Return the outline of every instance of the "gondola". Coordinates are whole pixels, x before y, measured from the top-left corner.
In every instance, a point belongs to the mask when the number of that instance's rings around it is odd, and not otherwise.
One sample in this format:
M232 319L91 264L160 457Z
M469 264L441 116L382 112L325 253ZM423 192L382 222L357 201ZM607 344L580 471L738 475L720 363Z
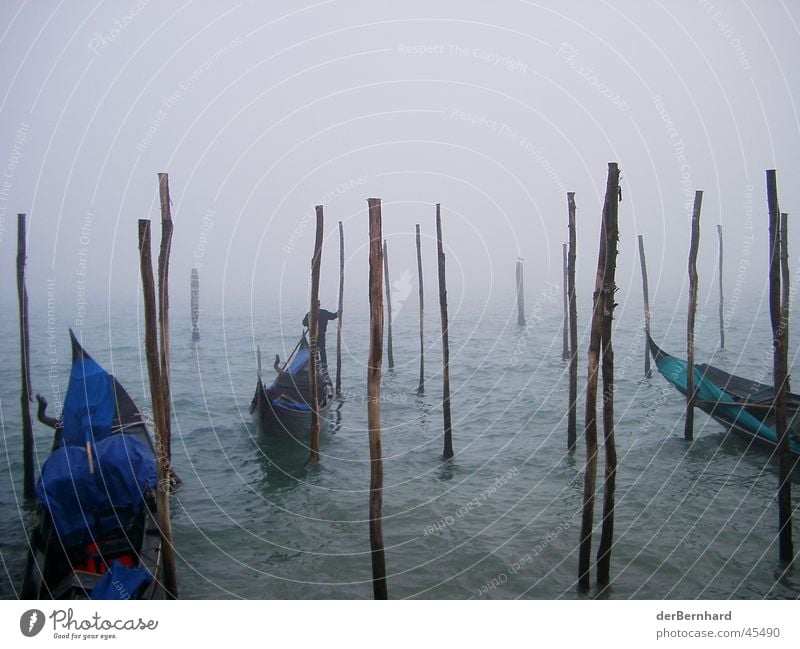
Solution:
M775 426L775 413L774 404L775 392L774 387L730 374L706 364L696 364L694 370L694 385L696 392L695 406L734 432L752 440L776 446L778 438ZM687 361L679 359L664 352L649 337L649 348L660 374L683 394L687 395ZM800 395L787 393L787 423L790 429L790 452L794 455L800 455Z
M159 563L160 535L157 523L155 493L157 473L154 446L142 415L122 385L90 357L70 330L72 353L70 378L51 453L43 464L36 490L39 501L36 512L36 521L29 538L30 549L20 596L25 599L142 599L162 598L164 593L156 577Z
M279 372L268 388L263 381L259 353L256 390L250 406L250 412L261 433L269 437L293 438L304 442L309 440L311 424L311 350L304 332L293 353L284 367ZM329 427L329 413L333 397L333 389L328 372L318 366L317 383L319 421L321 434Z

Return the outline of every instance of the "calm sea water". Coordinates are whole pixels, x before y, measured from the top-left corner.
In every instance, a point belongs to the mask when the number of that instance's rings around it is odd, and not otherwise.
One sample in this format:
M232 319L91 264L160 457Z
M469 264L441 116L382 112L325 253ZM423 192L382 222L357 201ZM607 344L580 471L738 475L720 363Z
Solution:
M407 304L394 323L396 370L383 374L384 528L389 591L392 598L574 598L584 455L582 439L574 457L566 454L567 368L561 357L561 300L546 301L525 329L517 326L511 303L457 309L451 326L453 434L457 457L442 465L441 364L436 304L427 308L426 395L417 396L418 350L416 305ZM322 464L309 468L304 450L260 438L247 413L256 381L254 345L260 344L266 360L291 349L299 336L301 312L280 322L273 315L255 319L248 312L202 313L200 345L191 345L187 319L172 309L173 463L184 483L172 502L182 598L371 598L368 520L369 471L366 418L367 311L347 312L343 373L345 396L335 405L335 428L322 440ZM751 598L800 596L800 574L777 580L776 464L768 449L751 449L699 412L694 444L683 441L682 398L658 376L643 380L643 344L639 317L623 311L616 322L618 481L611 598ZM0 386L3 443L0 470L0 597L14 598L20 585L32 505L22 502L17 331L14 309L2 315ZM88 351L118 377L141 406L149 406L136 309L119 309L81 332ZM752 378L769 381L769 324L763 309L752 307L746 319L731 321L727 350L718 353L714 308L698 335L697 358ZM31 312L33 385L54 403L66 387L69 353L66 323L56 322L54 348L49 350L46 312ZM683 357L685 316L668 314L653 326L665 349ZM37 423L38 459L45 459L52 435ZM586 337L581 346L579 425L583 418ZM335 359L335 327L329 334L329 358ZM800 512L795 511L795 538L800 546Z

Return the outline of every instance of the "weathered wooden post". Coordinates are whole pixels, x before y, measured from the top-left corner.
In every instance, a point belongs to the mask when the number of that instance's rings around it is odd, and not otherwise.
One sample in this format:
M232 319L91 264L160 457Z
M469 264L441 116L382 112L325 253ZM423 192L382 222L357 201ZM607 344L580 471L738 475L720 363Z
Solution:
M20 398L22 421L23 455L23 492L25 499L35 497L34 454L34 440L30 410L31 391L30 378L30 357L28 303L28 298L25 283L26 245L26 214L18 214L18 233L16 267L19 310L20 346L21 358L21 394Z
M781 303L783 328L786 337L785 346L788 354L789 344L788 337L789 331L790 303L791 297L790 284L791 286L788 252L788 213L781 213L780 218L780 243L781 270L782 304ZM791 391L791 379L788 368L788 356L786 363L787 371L785 382L785 390L787 394Z
M576 206L574 198L574 192L567 192L568 212L569 243L568 260L568 276L567 287L569 303L570 351L569 382L568 438L568 451L573 454L577 445L577 380L578 368L577 345L578 336L577 329L577 306L575 284L576 256L576 226L575 222Z
M370 197L368 201L369 209L369 229L370 241L369 274L370 318L370 341L367 371L368 397L368 418L370 461L370 504L369 508L370 524L370 537L374 599L388 599L382 521L383 472L380 407L381 373L383 339L382 252L381 242L382 238L381 205L380 199Z
M791 484L790 480L791 462L786 408L787 396L787 388L786 381L788 373L787 353L788 331L788 304L783 304L783 292L781 288L781 259L786 242L781 236L781 220L778 200L776 170L766 170L766 177L769 223L770 264L769 275L769 301L773 340L773 378L775 393L774 405L775 413L775 426L778 437L779 478L778 483L779 533L779 561L790 562L793 558L791 502Z
M444 442L443 459L448 460L454 456L452 440L451 412L450 407L449 356L449 342L445 259L442 240L442 233L440 211L440 204L436 203L436 220L439 294L442 338L443 368L442 376L443 380L443 408Z
M563 269L562 286L563 308L563 314L562 359L567 361L570 357L569 351L568 332L569 325L568 322L569 313L568 304L568 292L567 288L568 280L568 258L567 245L565 242L562 246Z
M323 206L318 204L315 208L316 214L316 231L314 251L311 267L311 304L309 312L310 349L311 353L310 373L311 405L310 456L309 461L313 464L318 463L320 458L319 454L320 434L318 390L318 378L317 373L320 360L318 346L319 282L324 224L323 217Z
M582 518L579 549L578 587L582 590L588 590L590 586L591 542L592 535L598 452L596 410L598 376L606 317L611 318L614 298L613 272L610 266L616 256L608 254L607 244L608 238L607 233L614 235L614 249L616 245L616 234L610 223L612 216L616 220L619 180L619 170L616 163L609 163L606 192L601 223L601 230L589 345L585 424L586 451ZM606 442L613 441L613 421L609 420L604 427ZM606 385L604 377L604 400L608 391L613 390L613 384ZM606 477L609 478L610 462L606 459ZM607 356L602 359L605 367ZM612 286L606 283L611 278ZM608 558L605 552L602 559ZM613 490L611 503L613 509ZM604 405L604 417L607 412Z
M339 286L338 314L337 325L337 340L336 373L335 388L336 394L341 394L341 360L342 356L341 351L342 344L343 310L344 274L344 239L343 224L341 220L338 222L339 234L339 259L340 263Z
M420 225L416 224L415 228L416 232L416 247L417 255L418 277L419 311L419 329L420 351L420 360L419 381L417 390L418 394L423 394L425 381L424 374L424 329L423 325L424 321L424 302L423 279L422 265L421 246Z
M725 345L723 308L724 304L723 289L723 237L722 224L717 224L719 252L718 256L719 290L719 309L718 307L719 317L720 349L724 349Z
M517 324L523 327L526 323L524 303L524 290L523 267L523 263L521 259L518 259L516 263L516 291L517 297L518 319Z
M644 373L646 378L652 378L652 373L650 359L650 352L649 345L651 317L649 301L649 293L646 260L642 235L638 235L638 242L642 282L644 313L645 351L644 358Z
M192 342L198 342L200 338L199 325L199 270L196 268L191 268L191 310L192 332Z
M600 586L606 586L610 581L610 561L613 542L617 457L615 444L614 409L614 357L612 341L612 324L616 290L615 275L617 255L617 244L619 236L618 217L619 170L616 163L609 163L609 186L606 194L610 197L605 214L605 259L604 280L601 298L602 302L602 334L601 338L602 356L604 448L605 453L604 502L600 541L597 556L597 581Z
M177 598L177 578L171 521L169 496L171 491L170 462L167 452L168 446L164 437L168 428L165 423L166 413L158 346L156 299L151 250L150 220L140 219L138 223L138 244L140 255L140 270L142 283L145 326L145 349L155 427L157 472L157 491L156 495L158 524L161 537L161 549L160 576L156 575L163 584L167 597Z
M391 294L391 285L389 277L388 262L388 250L387 243L384 239L383 246L383 254L384 276L386 297L387 343L388 367L389 371L394 369L392 332L392 317Z
M167 462L171 464L171 408L170 363L169 314L169 261L173 228L171 213L171 202L169 194L168 173L158 173L161 217L161 240L158 261L158 300L159 308L158 313L160 340L160 371L161 375L160 386L163 396L164 422L163 444L167 457ZM169 471L172 477L175 472Z
M698 286L698 279L696 267L696 262L699 245L699 223L703 191L696 190L691 223L691 238L688 269L689 275L689 302L687 320L687 400L684 436L687 441L693 441L694 408L696 399L694 381L694 346L695 326Z

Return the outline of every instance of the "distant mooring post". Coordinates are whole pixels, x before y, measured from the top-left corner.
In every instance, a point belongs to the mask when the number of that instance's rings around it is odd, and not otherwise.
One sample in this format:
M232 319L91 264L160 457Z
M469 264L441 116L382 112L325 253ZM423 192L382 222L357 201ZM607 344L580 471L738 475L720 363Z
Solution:
M424 393L424 319L424 304L423 275L421 249L421 244L420 225L416 224L415 228L416 234L416 248L417 256L418 278L419 312L419 330L420 352L420 358L419 381L417 391L419 395Z
M20 347L21 357L21 394L20 398L22 421L23 453L23 492L25 499L35 497L34 456L34 440L30 410L31 391L30 380L30 356L28 306L28 299L24 276L26 260L26 214L18 214L18 240L16 266L19 309Z
M645 378L652 378L652 372L650 362L650 353L649 346L651 315L649 301L649 293L646 260L642 235L638 235L638 242L642 281L644 313L645 350L644 357L644 372Z
M567 276L567 287L569 307L570 349L569 384L568 437L568 450L571 454L576 450L577 440L576 422L577 418L577 378L578 368L577 345L578 336L577 329L577 306L575 282L576 258L576 226L575 221L576 205L573 192L567 192L569 242Z
M145 326L145 350L150 388L156 439L157 483L157 514L161 540L161 575L155 575L163 583L167 596L171 598L177 598L177 577L172 533L169 498L171 481L169 459L165 451L164 435L167 430L165 423L166 410L163 402L164 394L161 384L162 381L157 329L156 299L151 250L150 220L146 219L138 219L138 244L140 256L140 270L142 283Z
M519 258L516 263L516 285L517 303L518 315L517 324L523 327L526 323L524 303L524 290L523 267L523 262Z
M598 452L596 410L598 375L602 348L604 441L606 454L604 509L600 544L598 552L597 578L600 585L606 585L609 580L610 556L613 538L614 494L615 490L616 458L613 417L613 349L611 343L611 324L614 305L616 256L619 174L618 165L612 162L608 166L607 186L602 218L589 347L585 426L586 450L582 520L579 550L578 587L586 592L590 586L590 562Z
M717 224L718 240L718 245L719 249L718 256L718 269L719 279L718 283L719 287L719 322L720 344L720 349L724 349L725 345L724 328L723 305L723 233L721 224Z
M696 190L691 223L691 237L688 270L689 276L689 300L687 320L687 402L684 435L686 441L693 441L694 408L696 399L696 395L694 383L694 346L695 326L698 286L698 278L696 264L699 245L699 223L703 191Z
M783 296L789 293L783 291L781 285L781 260L784 253L784 248L788 248L785 238L781 236L781 219L778 200L776 170L766 170L766 177L769 223L770 266L769 271L769 296L770 314L773 337L773 377L775 393L775 424L778 440L779 479L778 484L779 532L779 561L788 562L793 559L791 500L791 461L786 409L788 365L787 361L788 325L788 302L784 303Z
M391 285L389 277L388 262L388 248L387 243L384 239L383 246L383 254L384 276L386 297L387 343L388 369L393 371L394 367L392 333L392 317L391 294Z
M341 394L341 389L342 327L343 302L344 284L344 239L343 224L340 220L338 223L339 235L339 259L340 263L339 284L339 289L337 329L337 347L335 388L336 394Z
M196 268L191 268L191 311L192 333L192 342L198 342L200 338L199 325L199 270Z
M438 276L442 338L443 370L442 374L443 382L443 408L444 442L443 459L448 460L454 456L452 440L451 412L450 407L449 356L449 343L445 262L445 256L443 248L440 209L440 204L436 203L437 252L438 256Z
M369 445L370 453L370 484L369 523L373 581L374 599L388 599L382 521L383 472L380 406L382 351L383 347L383 310L382 277L383 266L381 242L382 238L381 205L380 199L370 198L368 202L369 210L369 234L370 238L369 259L370 335L369 356L367 368Z
M563 310L563 329L562 360L569 360L568 323L568 316L569 312L568 305L567 285L568 281L568 258L567 243L562 244L563 271L562 284Z
M324 222L323 217L323 206L318 204L315 208L316 214L316 230L314 250L311 267L311 303L309 313L309 322L311 357L310 370L311 410L310 445L310 455L309 460L313 465L319 462L320 427L319 418L318 383L317 369L320 361L318 345L319 286ZM325 372L328 368L323 368Z

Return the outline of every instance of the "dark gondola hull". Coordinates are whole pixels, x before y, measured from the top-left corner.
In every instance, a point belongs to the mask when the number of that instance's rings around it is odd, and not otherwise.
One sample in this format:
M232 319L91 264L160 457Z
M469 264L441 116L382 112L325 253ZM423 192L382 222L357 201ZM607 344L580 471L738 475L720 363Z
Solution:
M257 383L256 390L251 407L252 418L260 433L268 437L294 439L306 442L310 441L311 423L311 412L307 410L299 410L287 407L282 407L269 399L266 389L260 379ZM332 399L328 398L319 406L319 415L320 433L324 434L328 429L330 423L329 419L330 409Z
M153 578L148 585L126 598L122 592L122 598L161 599L165 595L157 579L160 553L160 535L157 520L154 494L149 492L144 495L141 510L130 516L114 510L113 514L120 523L120 527L106 533L92 535L90 543L69 544L60 537L52 516L41 501L36 509L36 521L29 538L29 552L20 595L24 599L87 599L113 561L123 561L137 568L144 568ZM111 376L115 402L115 410L111 431L111 436L124 435L139 441L142 449L155 461L155 448L141 413L122 385ZM70 331L72 339L73 361L91 358L83 349ZM53 451L61 447L60 430L54 436Z

